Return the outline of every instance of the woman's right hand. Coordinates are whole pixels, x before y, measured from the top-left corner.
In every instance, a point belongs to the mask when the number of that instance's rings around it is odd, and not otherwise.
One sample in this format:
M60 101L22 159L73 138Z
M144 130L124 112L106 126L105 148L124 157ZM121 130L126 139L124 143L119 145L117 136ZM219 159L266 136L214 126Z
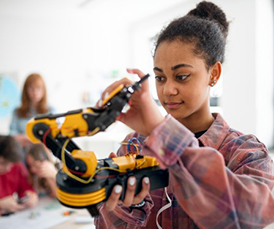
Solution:
M142 84L140 89L133 94L130 100L130 109L125 113L121 113L117 120L122 122L126 125L133 129L137 132L147 136L151 133L151 132L158 124L164 120L163 116L160 112L156 103L150 94L148 81L146 79ZM120 80L115 82L105 89L102 95L102 101L106 95L111 93L117 87L122 84L128 86L135 83L127 78L124 78ZM141 79L145 74L138 69L128 69L127 71L132 74L137 74Z
M0 199L0 209L1 209L5 212L16 212L25 208L24 206L17 203L17 198L12 195L8 196L7 196Z
M141 203L148 194L150 189L149 179L148 177L144 177L142 181L142 187L141 191L137 194L135 196L136 182L137 184L136 179L134 176L132 176L128 178L127 190L126 191L124 200L119 200L120 197L123 190L121 185L116 185L114 186L111 194L106 202L106 209L109 211L113 211L119 202L120 202L126 207L128 207ZM108 157L112 158L116 157L116 154L112 152Z

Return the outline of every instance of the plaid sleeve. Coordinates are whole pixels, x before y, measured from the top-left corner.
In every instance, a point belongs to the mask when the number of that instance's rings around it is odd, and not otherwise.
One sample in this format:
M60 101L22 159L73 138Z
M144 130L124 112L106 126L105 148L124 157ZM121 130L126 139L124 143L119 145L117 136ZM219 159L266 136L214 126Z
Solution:
M153 204L153 203L149 196L145 201L145 206L139 209L133 209L122 206L122 204L117 205L117 207L113 210L115 211L109 211L105 208L105 204L102 204L100 208L99 207L100 216L96 217L94 222L97 229L98 228L110 228L129 229L133 229L143 227L145 227L149 217Z
M176 163L184 151L187 147L191 147L198 148L198 140L194 136L194 134L176 120L170 115L167 115L164 121L156 128L153 131L147 139L146 144L144 148L149 149L143 153L157 158L160 166L164 169Z
M161 166L169 169L170 179L170 183L174 194L180 206L199 227L204 228L261 228L273 222L274 222L274 200L271 192L274 182L274 178L271 172L271 160L263 144L259 143L257 139L253 137L232 135L229 140L223 143L223 147L219 151L211 147L198 147L197 140L190 131L183 126L178 124L176 120L171 117L167 117L165 121L152 132L143 151L144 154L156 157Z

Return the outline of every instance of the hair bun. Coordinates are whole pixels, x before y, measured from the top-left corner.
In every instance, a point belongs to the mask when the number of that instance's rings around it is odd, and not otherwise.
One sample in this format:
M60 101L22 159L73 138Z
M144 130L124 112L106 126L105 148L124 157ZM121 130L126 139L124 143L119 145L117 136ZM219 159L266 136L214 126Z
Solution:
M197 5L195 9L192 10L186 15L198 17L200 18L209 20L214 21L218 24L225 38L226 37L227 37L229 25L229 23L226 18L226 16L222 9L221 9L216 5L211 2L203 1Z

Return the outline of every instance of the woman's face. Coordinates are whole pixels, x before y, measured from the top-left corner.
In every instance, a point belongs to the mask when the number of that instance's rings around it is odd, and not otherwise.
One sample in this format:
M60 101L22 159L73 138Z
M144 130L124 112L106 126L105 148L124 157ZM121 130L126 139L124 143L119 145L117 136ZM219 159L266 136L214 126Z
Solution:
M27 92L30 100L33 105L35 105L39 103L42 99L44 95L45 91L43 82L41 80L37 80L36 82L32 84L27 88Z
M30 171L33 175L37 175L38 172L40 167L41 163L40 161L34 159L31 155L27 155L26 158L26 162L28 167Z
M159 45L156 51L154 59L154 68L158 98L166 111L183 124L192 117L199 120L209 109L209 97L210 71L207 70L204 60L194 55L193 51L194 45L177 41L168 42L164 41Z

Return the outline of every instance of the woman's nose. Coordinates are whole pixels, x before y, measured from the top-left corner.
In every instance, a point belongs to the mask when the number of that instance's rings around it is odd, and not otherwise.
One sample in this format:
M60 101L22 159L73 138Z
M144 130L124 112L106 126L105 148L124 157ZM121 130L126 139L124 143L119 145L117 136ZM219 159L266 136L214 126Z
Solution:
M164 94L167 96L177 95L178 94L178 90L176 86L173 82L167 81L165 85L164 86Z

